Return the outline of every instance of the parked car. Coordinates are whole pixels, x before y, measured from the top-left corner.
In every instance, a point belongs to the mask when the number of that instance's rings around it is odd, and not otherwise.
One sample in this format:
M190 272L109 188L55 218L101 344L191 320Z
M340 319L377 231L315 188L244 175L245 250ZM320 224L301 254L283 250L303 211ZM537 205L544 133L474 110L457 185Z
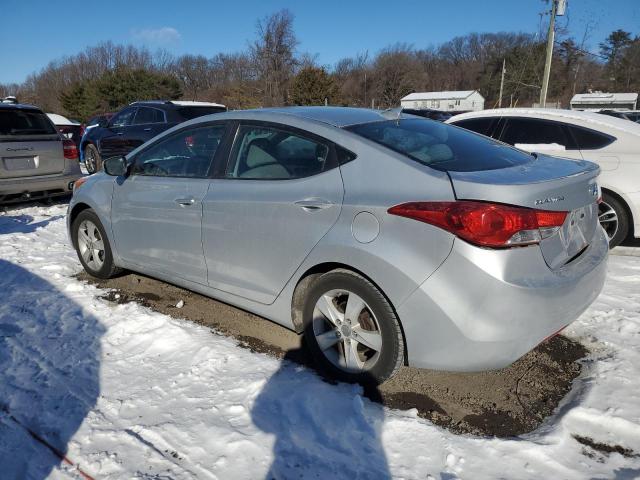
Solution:
M600 223L607 233L612 248L618 245L628 237L640 238L640 145L640 125L624 120L592 112L548 109L516 109L482 110L457 116L447 122L494 138L528 151L541 152L550 155L581 160L589 160L599 164L602 171L599 181L603 193L600 207Z
M72 185L81 175L76 147L72 140L61 137L52 122L40 109L35 106L15 103L0 103L0 203L5 203L70 194Z
M204 115L226 111L226 107L220 104L204 102L178 101L146 101L132 103L111 117L108 121L100 117L97 126L88 130L82 139L80 147L86 168L89 173L93 173L101 169L103 159L126 154L160 133L177 124Z
M79 148L82 135L83 137L84 129L80 122L69 119L61 115L53 113L47 113L47 115L61 135L65 138L72 140L76 146L76 148Z
M597 111L597 113L609 116L616 118L627 120L632 120L627 116L627 112L625 111L614 110L604 109L605 110L601 110Z
M83 145L86 145L86 136L89 130L96 127L100 125L106 125L114 114L111 112L107 112L107 113L95 115L92 117L84 124L83 133L80 141L79 150L80 163L83 164L85 163L84 154L85 149L80 147Z
M406 115L362 109L332 107L293 107L229 112L207 116L178 125L124 157L107 159L102 173L88 177L76 188L68 210L67 225L82 266L93 276L108 278L122 268L138 271L224 301L270 319L303 334L320 368L346 381L384 381L406 363L417 367L470 371L504 367L577 318L598 295L604 283L608 243L597 219L598 165L585 161L572 161L532 155L459 128Z
M427 118L438 121L443 121L447 120L452 117L451 113L438 110L428 109L413 109L403 108L402 111L404 113L422 117Z

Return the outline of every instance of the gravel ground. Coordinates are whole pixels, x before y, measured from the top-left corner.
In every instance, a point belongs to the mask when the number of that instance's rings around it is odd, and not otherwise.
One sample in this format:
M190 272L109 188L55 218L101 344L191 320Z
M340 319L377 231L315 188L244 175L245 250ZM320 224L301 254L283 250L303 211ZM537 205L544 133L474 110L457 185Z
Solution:
M419 415L453 432L502 437L516 436L536 429L555 409L571 387L573 379L581 373L581 361L588 353L583 346L562 336L558 336L540 345L506 369L479 373L456 373L403 367L397 376L369 393L369 397L390 407L405 410L416 408ZM308 360L300 348L300 336L274 323L239 309L178 287L137 274L126 274L110 280L98 280L81 273L81 279L111 290L105 298L116 303L139 302L153 310L208 326L218 333L237 339L242 346L280 358L285 357L306 364ZM175 306L181 301L185 303L180 309Z

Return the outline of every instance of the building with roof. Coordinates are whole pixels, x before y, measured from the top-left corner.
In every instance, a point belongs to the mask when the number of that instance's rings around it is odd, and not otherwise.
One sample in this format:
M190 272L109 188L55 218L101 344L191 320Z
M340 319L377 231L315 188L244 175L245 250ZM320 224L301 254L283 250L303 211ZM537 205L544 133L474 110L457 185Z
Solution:
M476 90L471 91L452 91L430 92L417 92L409 94L401 99L401 105L404 108L419 109L433 109L445 111L463 112L470 111L478 111L484 109L485 98Z
M571 110L590 110L595 111L604 109L619 110L637 110L638 93L613 93L597 92L595 93L589 93L577 94L572 97L570 105Z

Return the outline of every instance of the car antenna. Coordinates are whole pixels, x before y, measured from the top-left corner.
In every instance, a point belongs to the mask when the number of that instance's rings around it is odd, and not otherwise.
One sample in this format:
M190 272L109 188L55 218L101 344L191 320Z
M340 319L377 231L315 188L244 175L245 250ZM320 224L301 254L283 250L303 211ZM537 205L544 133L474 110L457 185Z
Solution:
M382 112L382 115L386 118L391 120L395 120L398 125L403 111L403 106L399 106L401 107L391 108L387 109Z

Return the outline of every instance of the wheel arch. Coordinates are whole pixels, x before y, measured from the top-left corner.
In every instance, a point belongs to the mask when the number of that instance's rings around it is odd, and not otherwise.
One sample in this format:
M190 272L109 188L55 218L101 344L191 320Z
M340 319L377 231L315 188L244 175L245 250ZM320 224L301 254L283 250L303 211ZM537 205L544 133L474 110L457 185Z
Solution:
M391 307L398 320L403 339L404 347L404 365L407 365L408 359L406 337L402 321L393 302L375 280L365 273L358 269L350 265L338 262L324 262L315 265L309 268L299 277L293 292L291 304L291 316L294 329L297 333L302 333L304 329L303 318L304 301L308 291L315 279L324 274L336 270L347 270L355 273L361 276L371 283L385 298Z
M604 186L600 188L603 194L606 193L614 198L621 203L628 217L629 221L629 230L626 238L632 238L635 234L635 230L634 226L635 220L634 213L631 208L628 201L624 197L623 195L608 187Z

